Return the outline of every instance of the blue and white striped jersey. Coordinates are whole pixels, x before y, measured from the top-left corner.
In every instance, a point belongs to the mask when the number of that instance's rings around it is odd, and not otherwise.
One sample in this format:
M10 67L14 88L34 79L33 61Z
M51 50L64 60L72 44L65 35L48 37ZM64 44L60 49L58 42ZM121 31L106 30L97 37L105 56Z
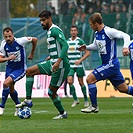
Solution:
M116 38L120 38L124 40L124 46L122 46L128 48L128 47L130 43L130 36L127 34L121 31L117 30L113 28L107 27L109 26L104 26L104 27L100 32L96 31L95 33L95 37L93 43L88 46L87 47L88 50L96 50L96 49L98 50L102 60L102 64L106 64L110 63L109 64L113 62L118 62L117 56L116 39Z
M19 38L13 38L15 39L13 44L9 45L11 44L7 44L7 43L4 39L2 42L0 48L0 55L7 57L8 57L13 54L17 57L13 60L11 60L7 61L6 69L10 69L14 70L22 68L25 69L27 68L26 64L26 60L25 47L24 49L25 45L26 44L27 44L31 42L32 41L32 37L23 37Z

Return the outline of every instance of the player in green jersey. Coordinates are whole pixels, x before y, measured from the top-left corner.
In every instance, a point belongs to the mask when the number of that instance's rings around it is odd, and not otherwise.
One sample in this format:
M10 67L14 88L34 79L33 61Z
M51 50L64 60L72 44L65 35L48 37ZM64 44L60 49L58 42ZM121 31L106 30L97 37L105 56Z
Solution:
M85 76L85 72L84 65L82 61L86 59L90 54L91 53L87 50L86 49L84 56L83 53L77 50L77 48L81 45L85 44L85 43L82 39L77 36L78 34L78 28L75 26L71 26L70 31L71 36L67 41L67 42L69 46L68 54L70 65L70 71L68 75L67 81L69 85L70 89L70 93L73 97L74 98L74 102L72 103L71 107L75 107L78 103L79 105L79 101L76 94L75 88L73 83L74 81L74 76L75 72L77 77L78 77L79 84L81 88L84 98L85 101L84 104L85 107L89 106L87 93L86 90L86 86L84 85L83 78Z
M54 24L53 25L52 19L51 12L47 11L42 11L39 15L40 21L42 26L44 30L47 30L47 46L49 53L49 60L47 60L36 65L29 67L26 72L26 77L27 75L26 82L26 98L22 103L17 105L17 107L27 106L31 107L32 105L31 94L32 90L33 82L34 75L41 74L50 75L51 77L50 85L49 86L48 90L48 94L51 99L52 100L54 105L57 109L59 113L58 115L53 118L54 119L56 119L67 118L67 114L63 107L60 99L58 95L57 96L57 91L65 80L66 79L70 69L70 66L69 61L67 56L68 46L67 42L62 31L59 27Z

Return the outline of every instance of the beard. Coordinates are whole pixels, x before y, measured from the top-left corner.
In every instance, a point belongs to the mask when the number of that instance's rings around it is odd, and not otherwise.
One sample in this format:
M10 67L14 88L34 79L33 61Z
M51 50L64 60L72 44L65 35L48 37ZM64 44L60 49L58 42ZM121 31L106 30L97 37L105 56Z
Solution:
M48 30L49 28L48 29L48 24L44 25L42 23L42 26L44 30Z
M12 41L10 40L5 41L9 44L12 44Z

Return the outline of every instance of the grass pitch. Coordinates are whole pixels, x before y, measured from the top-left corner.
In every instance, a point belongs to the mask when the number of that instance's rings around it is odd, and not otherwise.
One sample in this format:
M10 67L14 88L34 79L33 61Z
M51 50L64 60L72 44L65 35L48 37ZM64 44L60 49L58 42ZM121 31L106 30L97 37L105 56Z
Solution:
M31 118L27 119L21 119L17 117L14 117L14 110L15 110L13 101L9 98L7 102L4 115L0 116L0 133L133 133L133 107L131 106L132 100L132 98L100 98L98 99L99 109L100 109L99 113L95 113L85 114L79 111L83 108L84 101L81 97L79 100L80 100L80 104L73 108L71 106L73 99L71 98L63 98L61 99L62 103L68 114L68 118L66 119L54 120L51 119L58 113L54 106L53 107L52 101L48 98L37 98L33 99L32 115Z

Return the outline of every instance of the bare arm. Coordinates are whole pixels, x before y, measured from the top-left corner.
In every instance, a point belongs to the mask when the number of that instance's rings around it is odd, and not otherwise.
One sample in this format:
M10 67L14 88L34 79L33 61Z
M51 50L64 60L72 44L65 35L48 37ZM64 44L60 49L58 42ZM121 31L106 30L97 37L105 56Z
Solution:
M13 60L17 57L14 55L15 54L8 56L10 57L5 57L1 55L0 56L0 63L1 63L11 60Z
M80 59L75 62L75 65L78 65L89 56L90 56L90 52L87 50L85 50L85 55L84 53L83 57L80 58Z
M37 38L33 37L32 40L31 44L32 42L32 48L30 54L28 55L28 59L31 60L34 58L34 53L36 48L37 42Z

